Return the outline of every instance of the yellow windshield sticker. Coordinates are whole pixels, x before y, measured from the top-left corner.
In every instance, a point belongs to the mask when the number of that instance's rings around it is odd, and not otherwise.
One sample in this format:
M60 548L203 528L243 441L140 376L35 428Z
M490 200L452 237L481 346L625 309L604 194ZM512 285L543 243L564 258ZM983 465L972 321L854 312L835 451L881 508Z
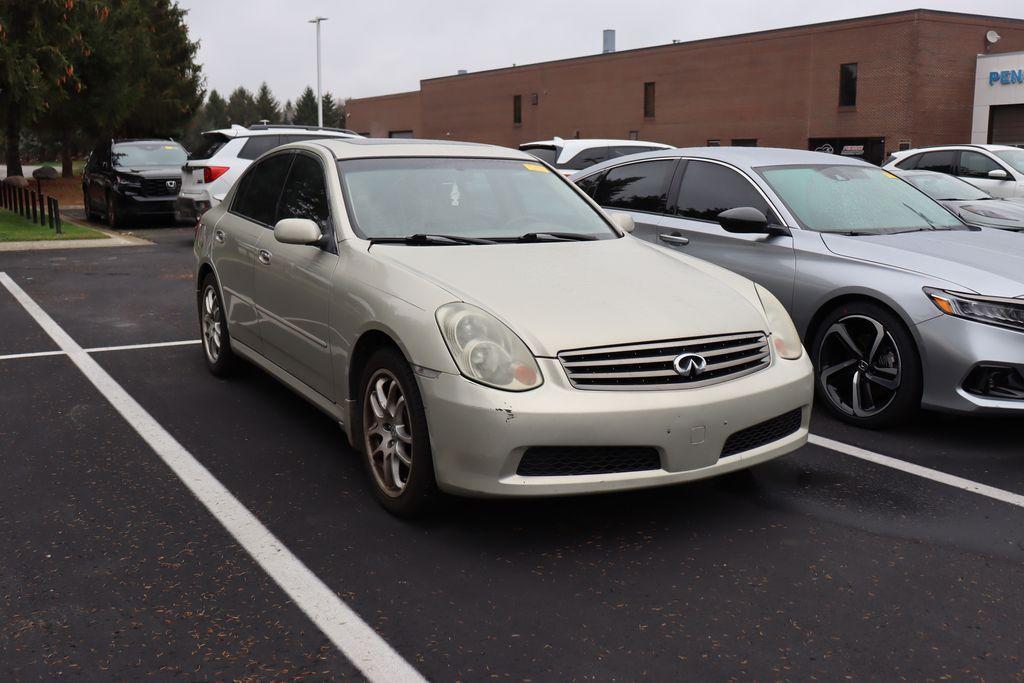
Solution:
M531 171L548 173L548 169L544 166L540 164L532 163L526 162L528 163L523 163L524 168Z
M178 149L174 146L168 145L165 145L163 148L166 150L173 150Z
M884 172L884 173L886 177L894 179L899 179L895 175L887 171Z

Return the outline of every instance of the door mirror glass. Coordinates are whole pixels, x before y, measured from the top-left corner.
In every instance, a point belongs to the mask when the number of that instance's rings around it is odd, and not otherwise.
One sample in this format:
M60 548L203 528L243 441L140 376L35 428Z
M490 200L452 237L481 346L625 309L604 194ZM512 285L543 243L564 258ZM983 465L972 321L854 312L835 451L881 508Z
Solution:
M738 207L721 212L717 217L718 221L722 228L728 232L749 234L754 233L769 233L767 216L758 209L751 207Z
M1007 179L1008 175L1006 171L1002 169L995 169L988 172L987 176L992 179L1001 180Z
M614 225L625 233L632 233L635 228L635 222L632 216L629 213L613 212L608 213Z
M297 218L290 218L278 221L274 229L274 234L277 241L285 244L306 245L312 245L319 242L323 236L317 223L309 219Z

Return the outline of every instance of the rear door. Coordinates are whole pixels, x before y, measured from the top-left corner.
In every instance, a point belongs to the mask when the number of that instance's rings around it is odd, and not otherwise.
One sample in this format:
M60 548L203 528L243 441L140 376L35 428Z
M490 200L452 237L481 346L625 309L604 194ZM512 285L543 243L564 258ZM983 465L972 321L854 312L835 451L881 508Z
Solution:
M980 152L971 150L962 150L960 154L956 175L966 181L996 197L1011 197L1017 195L1017 184L1010 170L990 157ZM992 171L1002 170L1007 174L1005 179L990 178L988 174Z
M238 341L258 351L262 351L258 315L255 303L255 289L254 266L261 241L273 240L272 229L276 215L278 201L292 161L292 154L281 154L268 157L253 165L241 179L230 209L215 226L214 233L213 262L221 287L231 334Z
M718 215L727 210L740 207L753 207L765 214L771 224L781 225L780 219L766 198L747 176L731 166L710 160L688 160L674 182L676 186L672 193L675 199L658 237L663 243L684 253L705 260L743 275L766 287L788 306L792 303L795 275L795 254L792 236L785 235L739 234L726 232L717 221Z
M326 173L320 157L302 151L291 154L294 158L277 206L275 221L287 218L305 218L315 221L326 238L321 245L294 245L277 242L271 230L267 230L260 244L255 266L255 300L260 316L259 328L265 357L322 395L333 400L333 394L328 317L332 277L339 260L326 187Z

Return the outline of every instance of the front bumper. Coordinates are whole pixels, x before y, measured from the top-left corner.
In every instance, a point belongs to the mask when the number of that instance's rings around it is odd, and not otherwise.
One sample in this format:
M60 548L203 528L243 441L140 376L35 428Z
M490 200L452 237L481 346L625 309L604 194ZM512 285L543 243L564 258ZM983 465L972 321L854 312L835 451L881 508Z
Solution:
M471 496L533 496L579 494L644 488L702 479L758 464L792 451L806 443L813 390L812 368L806 354L796 362L776 359L768 369L735 380L697 389L654 391L592 391L572 389L556 359L538 359L546 383L533 391L514 393L491 389L445 372L434 378L418 378L430 429L436 477L442 491ZM661 469L619 473L551 476L521 476L515 472L527 447L575 447L602 446L654 447L660 453ZM719 458L727 438L736 432L796 409L801 409L800 429L781 439L726 458Z
M118 209L126 216L170 216L175 214L175 202L178 195L156 196L145 196L126 193L118 194Z
M1024 411L1024 400L990 398L970 393L963 386L971 372L979 365L992 365L1013 368L1024 373L1024 333L946 315L940 315L916 326L921 343L924 386L922 405L928 408L971 414L1004 414Z

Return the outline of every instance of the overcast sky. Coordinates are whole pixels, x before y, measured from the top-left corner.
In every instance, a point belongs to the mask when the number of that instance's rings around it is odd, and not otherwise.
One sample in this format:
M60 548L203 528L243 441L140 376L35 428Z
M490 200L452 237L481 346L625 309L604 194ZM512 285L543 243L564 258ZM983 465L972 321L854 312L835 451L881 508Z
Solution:
M343 2L339 0L178 0L187 10L191 38L201 41L200 57L209 87L225 95L240 84L255 90L265 79L281 101L295 98L307 84L315 86L315 28L306 20L318 15L330 18L323 25L324 89L339 97L358 97L418 89L419 79L456 73L458 69L478 70L600 53L603 28L616 29L619 50L690 40L923 7L1024 19L1024 0L916 0L860 0L856 3L831 0L718 0L712 3L689 0L522 0L499 2L492 0L372 0L368 2Z

